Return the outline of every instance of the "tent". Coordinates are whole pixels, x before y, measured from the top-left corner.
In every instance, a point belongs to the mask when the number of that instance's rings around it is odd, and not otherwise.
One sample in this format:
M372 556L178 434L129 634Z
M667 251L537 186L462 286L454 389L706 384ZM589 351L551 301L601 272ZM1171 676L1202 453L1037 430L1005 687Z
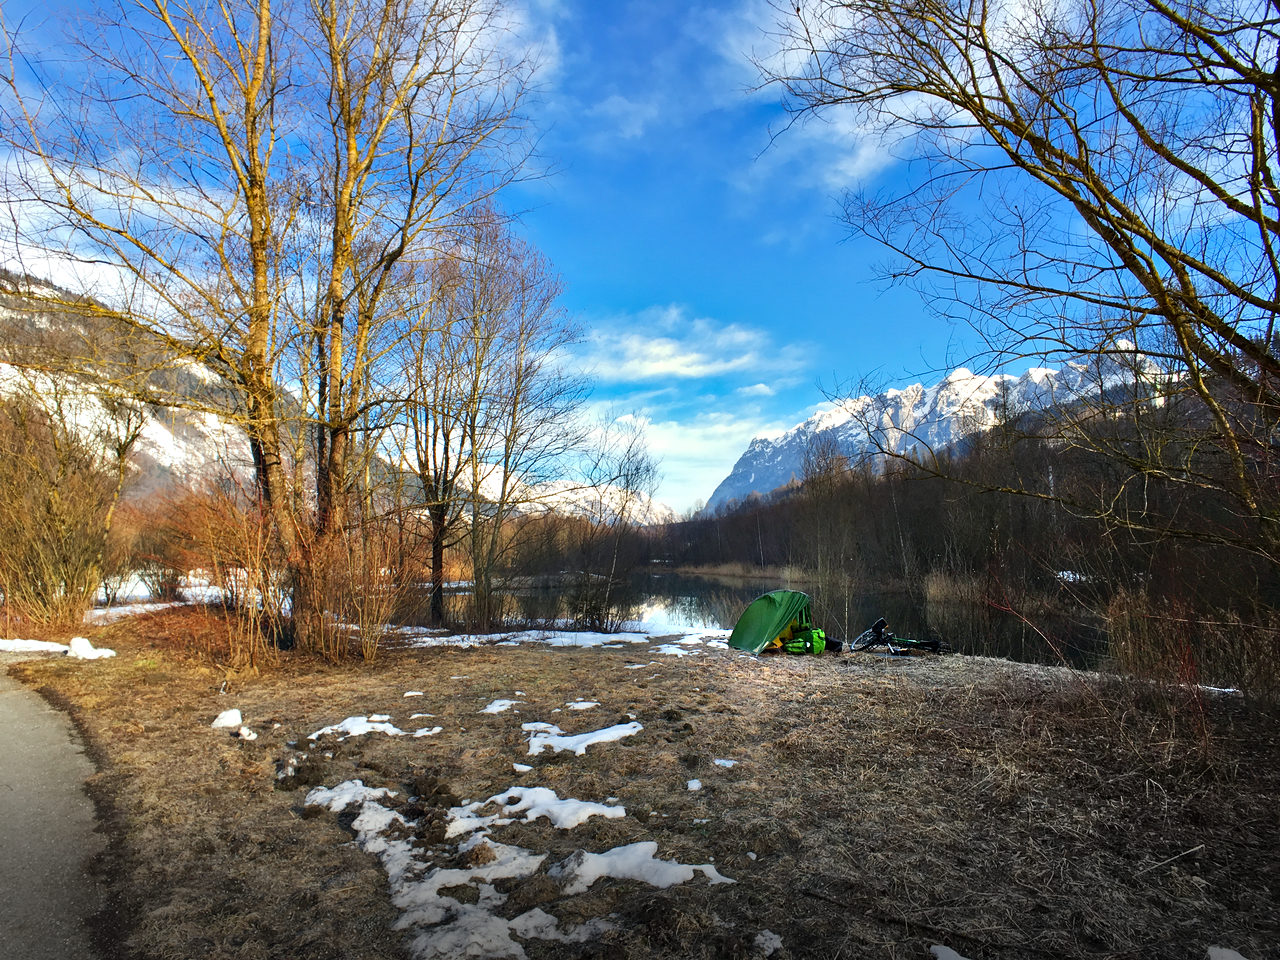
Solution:
M779 590L760 596L749 605L738 620L729 639L730 646L755 654L759 653L771 642L784 634L812 627L810 598L806 594L795 591Z

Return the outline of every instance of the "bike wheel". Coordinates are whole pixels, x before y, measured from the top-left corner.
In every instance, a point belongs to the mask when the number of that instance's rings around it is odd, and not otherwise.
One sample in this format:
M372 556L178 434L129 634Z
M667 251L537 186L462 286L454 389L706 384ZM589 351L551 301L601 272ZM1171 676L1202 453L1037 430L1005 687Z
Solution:
M849 645L849 651L856 652L867 649L875 643L875 633L873 629L868 629L851 641Z

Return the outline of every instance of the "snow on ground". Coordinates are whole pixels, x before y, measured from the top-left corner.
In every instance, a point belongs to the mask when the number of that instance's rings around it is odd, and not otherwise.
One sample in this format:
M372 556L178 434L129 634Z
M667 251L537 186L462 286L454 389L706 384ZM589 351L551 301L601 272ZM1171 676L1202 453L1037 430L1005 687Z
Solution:
M222 712L211 722L211 727L216 729L221 728L232 728L241 727L243 720L240 709L231 708Z
M112 649L102 648L95 648L90 640L84 637L74 637L69 641L67 654L70 658L89 660L102 659L116 656L116 652Z
M520 645L533 643L556 647L595 648L619 648L629 644L646 644L656 640L665 641L658 652L681 656L689 655L699 646L726 646L730 630L712 630L687 626L680 633L665 625L658 626L638 621L626 624L626 632L610 633L565 630L528 630L499 634L443 634L438 631L419 628L402 629L397 634L411 647L451 647L470 648L487 645Z
M563 893L570 895L584 892L598 880L609 877L638 880L659 888L665 888L692 880L696 872L702 872L711 884L726 884L736 882L722 875L711 864L689 865L656 859L657 843L652 841L640 841L614 848L601 854L578 851L561 863L549 868L548 875L563 882Z
M633 721L628 723L615 725L605 728L576 735L567 735L556 725L544 722L524 723L521 729L530 733L529 748L529 756L535 756L550 748L558 753L569 749L579 756L584 755L588 747L594 744L615 741L638 733L644 728L640 723Z
M523 701L507 699L495 699L480 711L480 713L487 714L498 714L506 711Z
M598 917L577 925L566 925L539 907L507 920L500 913L508 895L498 890L497 880L528 877L545 867L546 855L493 840L491 831L510 824L545 819L557 830L572 830L593 817L624 819L627 809L612 796L605 802L559 797L551 788L525 784L511 786L483 800L450 808L445 832L446 850L425 846L415 839L417 824L384 803L397 795L392 789L368 787L358 779L327 787L317 787L308 792L305 803L339 813L352 808L359 812L351 825L360 848L378 857L388 875L393 904L402 912L396 926L410 934L410 951L416 960L468 957L486 959L527 957L521 941L584 942L614 927L612 917ZM632 880L663 888L692 881L700 872L710 884L733 883L710 864L685 864L659 858L657 842L640 841L595 854L582 849L545 868L546 876L560 884L565 895L580 894L605 877ZM521 728L531 734L531 753L549 747L582 755L588 746L616 741L643 729L639 723L626 723L570 737L550 723L524 723ZM351 718L311 735L368 732L389 719L381 714ZM762 930L763 943L782 945L775 935ZM527 764L511 764L522 776L535 770ZM452 897L458 887L470 887L475 895ZM436 860L469 864L461 867L435 866Z
M309 735L308 739L314 741L327 734L342 734L338 740L344 740L349 736L356 736L379 732L394 736L405 735L405 731L398 728L389 722L389 715L374 714L366 716L351 716L336 724L327 726Z
M0 652L27 653L59 653L74 659L92 660L108 658L116 656L116 651L106 648L95 648L86 637L74 637L66 644L44 641L16 639L0 639Z
M151 599L148 589L135 578L131 578L116 595L116 603L108 606L105 594L100 590L96 601L101 605L91 609L85 614L84 623L92 625L102 625L112 623L123 618L186 605L205 603L220 603L224 598L223 591L203 578L202 571L194 571L183 578L178 593L179 599L171 601L159 601Z
M57 653L66 654L69 650L68 645L47 641L16 639L5 639L0 641L0 651L19 653Z

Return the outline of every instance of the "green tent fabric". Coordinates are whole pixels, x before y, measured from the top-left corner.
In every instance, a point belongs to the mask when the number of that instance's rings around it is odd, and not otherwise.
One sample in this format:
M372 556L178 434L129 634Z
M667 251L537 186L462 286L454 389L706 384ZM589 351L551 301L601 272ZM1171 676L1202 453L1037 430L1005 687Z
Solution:
M729 645L745 651L757 654L782 633L795 620L800 629L812 626L810 600L806 594L795 591L778 590L761 596L751 603L741 615L730 636Z

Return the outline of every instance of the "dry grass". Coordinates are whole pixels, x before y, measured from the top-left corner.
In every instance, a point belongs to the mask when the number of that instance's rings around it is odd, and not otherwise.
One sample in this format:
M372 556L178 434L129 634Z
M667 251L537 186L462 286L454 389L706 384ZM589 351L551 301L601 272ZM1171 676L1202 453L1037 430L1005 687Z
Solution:
M624 802L629 816L557 832L541 821L500 828L494 839L550 854L538 874L501 885L509 917L538 905L570 924L611 912L619 928L586 945L527 943L529 957L759 957L754 935L765 928L783 936L782 957L923 959L928 943L946 943L971 958L1202 957L1210 943L1233 947L1252 960L1280 956L1274 861L1280 838L1273 800L1280 792L1280 753L1272 721L1223 698L1174 710L1142 690L972 659L652 657L642 648L569 650L534 647L387 651L375 666L338 667L291 659L259 677L227 674L204 655L221 623L188 610L118 625L94 641L116 646L118 659L86 665L56 660L27 663L14 671L69 705L96 752L102 770L94 784L113 843L103 863L112 884L118 953L138 957L395 957L401 949L381 870L351 845L341 817L304 815L304 787L354 778L397 789L428 845L447 805L492 795L517 782L552 787L561 797ZM656 840L662 859L715 863L736 885L689 884L660 891L629 881L604 881L577 897L565 897L544 870L579 848L595 851L638 840ZM445 732L422 740L365 735L311 751L285 789L276 789L278 767L305 748L306 734L348 715L388 712L398 725L440 724ZM642 734L574 756L546 753L529 759L520 721L550 720L572 733L626 720L632 713L645 725ZM214 714L238 706L261 739L247 744L208 727ZM520 715L477 713L496 696L520 699ZM602 701L594 711L551 713L578 696ZM516 776L512 761L532 763L533 773Z

